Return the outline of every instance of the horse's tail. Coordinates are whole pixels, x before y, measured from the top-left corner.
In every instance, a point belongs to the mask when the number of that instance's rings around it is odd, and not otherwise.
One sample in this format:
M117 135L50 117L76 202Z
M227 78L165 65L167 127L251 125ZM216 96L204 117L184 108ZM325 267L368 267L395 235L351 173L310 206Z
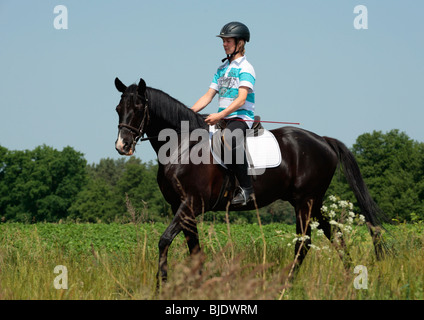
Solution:
M373 239L376 254L379 259L383 258L386 253L391 253L391 251L381 236L382 222L387 222L388 220L384 213L373 200L364 181L353 153L340 141L329 137L323 137L335 152L343 169L346 179L356 198L361 212L365 217L368 226Z
M377 205L372 198L362 176L355 158L351 151L339 140L327 137L323 137L336 153L338 157L348 183L354 194L358 202L359 207L367 222L371 224L374 227L381 226L382 222L387 221L387 220L383 212Z
M360 170L353 154L343 143L338 140L327 137L324 138L337 155L337 156L342 167L347 181L355 196L362 214L364 215L374 243L375 252L379 260L387 254L392 254L393 252L388 247L381 235L382 222L387 222L388 220L385 214L377 205L372 198L365 183Z

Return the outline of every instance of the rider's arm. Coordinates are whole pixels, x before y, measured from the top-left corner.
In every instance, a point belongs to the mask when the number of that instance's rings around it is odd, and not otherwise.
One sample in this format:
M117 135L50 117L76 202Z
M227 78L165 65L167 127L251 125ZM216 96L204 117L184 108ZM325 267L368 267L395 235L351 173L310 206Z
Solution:
M205 108L213 99L217 92L215 89L209 88L209 90L193 105L191 109L196 112L198 112Z
M226 108L220 112L211 114L204 121L210 125L214 125L215 124L220 120L231 114L245 104L246 99L249 91L248 87L241 86L243 87L239 87L238 97Z

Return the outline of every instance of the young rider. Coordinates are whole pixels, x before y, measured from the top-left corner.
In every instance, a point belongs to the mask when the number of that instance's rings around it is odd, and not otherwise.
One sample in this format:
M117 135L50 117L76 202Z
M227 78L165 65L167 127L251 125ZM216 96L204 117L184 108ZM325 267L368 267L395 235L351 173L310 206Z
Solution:
M250 39L250 32L246 25L239 22L230 22L223 27L218 37L222 38L223 42L223 47L226 53L227 57L221 61L225 63L219 67L207 92L193 105L192 110L198 113L209 104L218 92L219 98L219 108L217 113L210 114L205 120L206 124L213 125L223 119L226 119L226 128L230 130L233 134L227 141L224 133L224 143L229 146L232 153L232 159L231 163L226 165L233 171L239 182L240 186L231 203L235 205L246 205L254 191L252 185L251 178L248 174L248 165L245 154L244 149L241 151L244 157L242 163L236 160L236 155L244 145L244 139L247 129L252 127L254 116L254 105L255 101L254 86L256 78L254 68L246 59L244 46ZM234 134L238 132L243 134Z

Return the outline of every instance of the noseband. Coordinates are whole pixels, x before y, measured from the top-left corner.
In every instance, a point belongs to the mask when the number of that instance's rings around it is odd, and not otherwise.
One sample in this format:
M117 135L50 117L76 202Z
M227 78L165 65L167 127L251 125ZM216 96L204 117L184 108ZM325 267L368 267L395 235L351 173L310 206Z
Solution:
M145 101L145 105L143 117L139 127L137 128L127 124L121 123L118 126L119 131L120 129L125 128L129 130L136 135L133 139L132 148L134 151L134 148L138 141L144 134L144 127L148 125L149 119L148 104L148 100L146 97Z

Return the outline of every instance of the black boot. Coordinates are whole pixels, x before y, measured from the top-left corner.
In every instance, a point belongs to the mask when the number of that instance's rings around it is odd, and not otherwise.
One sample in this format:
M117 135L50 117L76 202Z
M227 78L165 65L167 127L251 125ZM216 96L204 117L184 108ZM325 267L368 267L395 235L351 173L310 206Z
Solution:
M247 188L239 187L237 190L237 192L231 202L232 205L239 205L243 206L247 205L247 204L251 198L251 194L252 196L254 194L254 190L252 186Z
M248 174L248 164L245 157L245 161L243 163L231 166L234 173L236 177L239 182L239 187L236 191L234 196L231 202L232 205L245 205L249 202L251 195L255 192L252 185L251 178Z

